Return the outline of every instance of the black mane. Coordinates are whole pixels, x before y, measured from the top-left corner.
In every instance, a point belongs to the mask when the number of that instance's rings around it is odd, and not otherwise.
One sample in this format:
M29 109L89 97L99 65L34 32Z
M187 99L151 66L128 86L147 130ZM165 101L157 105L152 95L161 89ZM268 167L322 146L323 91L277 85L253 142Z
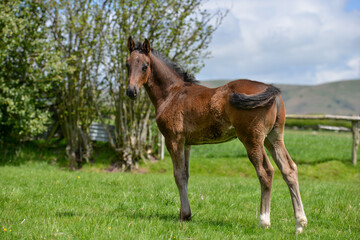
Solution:
M160 52L151 48L151 53L154 55L164 63L175 72L178 76L182 78L184 82L192 83L196 84L199 82L192 74L187 71L179 64L174 62ZM134 50L139 50L137 51L143 52L142 44L141 42L137 42L136 41Z

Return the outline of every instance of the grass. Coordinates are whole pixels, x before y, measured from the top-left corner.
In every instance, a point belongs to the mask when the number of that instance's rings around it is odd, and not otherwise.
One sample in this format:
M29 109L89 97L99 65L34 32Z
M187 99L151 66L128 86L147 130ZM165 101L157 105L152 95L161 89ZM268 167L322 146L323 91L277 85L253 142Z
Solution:
M0 239L295 239L356 239L360 234L360 169L351 165L350 159L351 141L346 134L301 132L287 131L286 142L290 153L298 163L299 168L300 188L309 223L303 235L295 236L295 225L289 192L277 169L275 174L272 197L272 227L267 230L261 229L257 226L260 197L260 189L256 174L246 157L243 147L235 141L221 145L193 146L190 170L189 197L193 215L192 221L185 223L178 223L179 198L172 174L171 161L167 155L165 160L154 163L142 163L141 168L148 174L122 173L106 173L100 169L106 165L108 155L99 152L95 159L97 168L88 164L80 171L69 171L62 167L61 155L54 165L54 159L60 152L54 147L53 151L37 150L38 160L29 146L23 147L17 161L3 163L0 169ZM12 158L9 150L6 159ZM19 160L30 157L30 161ZM99 149L107 147L99 145Z

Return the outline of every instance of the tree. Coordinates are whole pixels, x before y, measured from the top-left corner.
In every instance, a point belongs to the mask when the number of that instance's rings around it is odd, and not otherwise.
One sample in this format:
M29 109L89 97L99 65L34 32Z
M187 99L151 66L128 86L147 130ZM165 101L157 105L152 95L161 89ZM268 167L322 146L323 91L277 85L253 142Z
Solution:
M40 133L46 130L46 124L49 122L50 116L48 109L49 103L51 97L47 93L52 86L54 80L50 74L48 74L50 66L53 62L52 57L48 50L47 37L45 29L46 21L44 6L41 2L35 1L2 1L0 4L0 73L0 141L7 141L10 139L22 140Z
M74 168L76 163L81 164L84 160L88 161L91 156L92 150L91 142L88 137L89 124L98 118L106 128L113 149L117 157L117 164L124 170L133 168L139 159L144 158L155 151L159 134L155 127L153 108L146 94L142 94L137 102L130 101L125 95L127 76L125 64L128 53L126 45L127 38L131 35L140 38L148 37L156 48L172 59L187 66L192 73L196 73L202 66L202 59L208 56L206 49L210 41L212 34L220 23L225 14L218 12L212 15L200 8L201 0L163 0L159 1L151 0L107 0L103 1L87 0L64 0L59 2L55 0L48 0L47 5L47 10L51 32L50 39L54 44L53 52L60 57L60 61L53 72L57 74L59 82L54 90L56 98L56 107L63 133L67 142L67 154L71 161L70 167ZM109 123L115 125L115 139L112 133L107 127ZM215 24L209 24L213 19Z
M102 48L101 41L102 37L102 23L106 18L103 9L96 1L87 0L59 1L52 0L48 2L48 11L51 33L50 38L54 43L55 47L54 51L60 56L61 63L57 73L60 79L55 91L56 101L55 106L58 116L61 128L67 143L66 152L69 159L71 168L79 167L91 158L92 150L92 144L88 136L89 126L95 117L95 110L92 102L93 94L98 94L92 92L93 83L97 84L100 73L101 54Z

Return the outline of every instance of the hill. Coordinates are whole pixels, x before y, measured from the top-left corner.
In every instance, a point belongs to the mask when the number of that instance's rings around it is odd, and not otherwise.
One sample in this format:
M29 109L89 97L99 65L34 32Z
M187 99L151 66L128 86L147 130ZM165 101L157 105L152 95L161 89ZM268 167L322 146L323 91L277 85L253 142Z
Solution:
M306 85L290 85L274 84L282 90L282 96L284 100L287 112L290 114L312 114L316 113L321 114L334 114L349 115L360 114L360 80L349 80L345 81L341 81L312 86ZM213 81L201 81L202 85L210 87L217 87L226 84L229 80L215 80Z

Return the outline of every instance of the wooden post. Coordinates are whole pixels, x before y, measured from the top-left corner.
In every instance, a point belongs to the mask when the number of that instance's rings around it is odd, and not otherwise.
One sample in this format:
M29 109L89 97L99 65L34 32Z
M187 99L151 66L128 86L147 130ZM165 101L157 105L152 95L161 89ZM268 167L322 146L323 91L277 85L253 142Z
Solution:
M161 160L165 159L164 158L165 150L165 139L163 135L161 135Z
M165 159L164 158L165 148L165 141L164 137L160 132L159 130L158 151L158 155L159 155L161 160Z
M352 155L352 162L355 167L357 163L357 154L359 142L359 121L352 121L352 132L353 138Z

